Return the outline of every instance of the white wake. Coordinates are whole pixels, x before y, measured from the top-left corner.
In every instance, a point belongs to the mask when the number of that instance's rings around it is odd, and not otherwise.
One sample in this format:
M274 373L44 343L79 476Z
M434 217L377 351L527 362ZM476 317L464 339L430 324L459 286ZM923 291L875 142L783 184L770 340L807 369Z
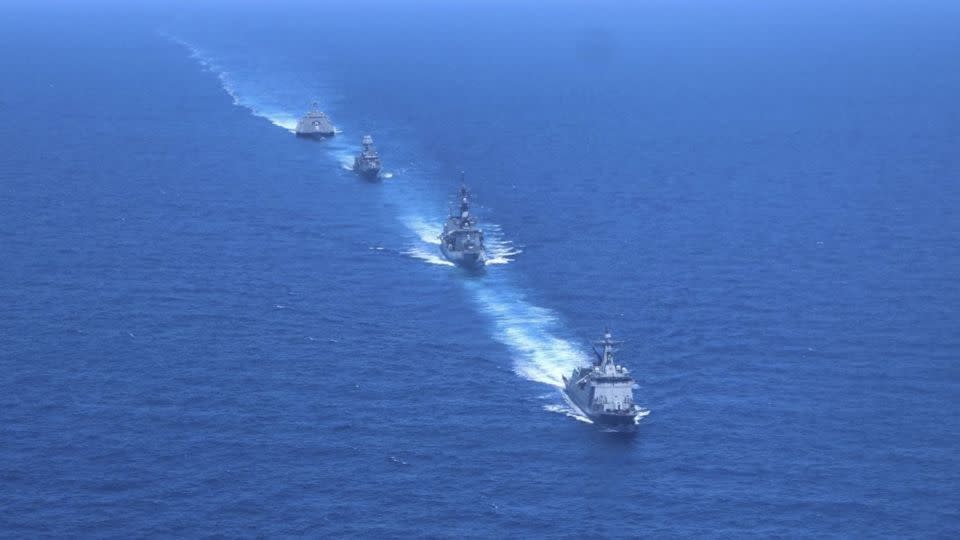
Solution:
M513 353L514 371L523 378L558 388L562 387L562 377L589 359L589 355L571 341L562 337L567 334L554 311L533 304L501 274L492 272L481 279L461 280L468 296L480 313L487 317L492 325L494 338L508 347ZM270 98L275 92L257 92L255 86L246 85L243 89L214 56L197 46L177 36L161 33L163 37L185 48L199 65L216 76L234 104L282 129L293 132L298 118L290 109ZM438 245L445 213L441 212L428 219L423 218L425 214L409 213L399 219L418 240L401 253L432 265L450 267L456 266L442 257ZM509 264L522 250L505 237L500 227L492 223L483 223L489 265L497 266ZM339 136L324 142L327 153L344 169L351 170L358 147ZM589 422L587 418L571 408L558 405L550 409ZM381 177L390 179L394 174L386 172ZM287 102L294 101L299 97L291 97ZM305 98L305 103L315 100Z
M488 275L478 280L465 280L463 284L470 299L492 324L494 338L510 348L514 355L514 371L523 378L557 387L562 387L562 376L569 373L588 356L562 336L563 332L556 314L548 309L537 306L526 300L525 296L500 275ZM444 259L439 251L441 224L438 220L429 220L416 213L401 217L401 222L419 239L419 243L407 249L405 254L431 264L452 267L456 265ZM511 257L522 252L502 237L499 226L493 225L486 228L488 264L499 265L511 262Z
M298 117L277 104L265 103L243 93L235 83L230 73L216 60L214 56L197 46L177 36L161 32L160 35L172 42L181 46L188 50L190 58L194 59L202 68L216 76L220 82L223 89L231 98L234 105L246 109L253 115L266 120L278 127L293 133L297 125Z
M570 341L561 337L562 329L556 314L552 311L535 305L526 300L525 295L500 279L482 280L465 281L464 285L480 312L489 318L494 328L494 338L514 351L514 371L523 378L560 388L562 384L562 377L583 363L588 356Z

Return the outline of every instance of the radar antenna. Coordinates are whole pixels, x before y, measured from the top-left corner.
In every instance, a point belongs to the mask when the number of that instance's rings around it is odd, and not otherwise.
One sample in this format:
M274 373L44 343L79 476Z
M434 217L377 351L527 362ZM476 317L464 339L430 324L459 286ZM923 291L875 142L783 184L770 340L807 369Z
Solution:
M609 328L605 328L603 339L598 341L595 341L593 345L599 345L602 346L602 355L594 346L593 349L598 358L598 365L603 366L609 364L613 364L614 360L614 352L618 349L614 348L618 345L623 343L623 341L613 340L612 333Z

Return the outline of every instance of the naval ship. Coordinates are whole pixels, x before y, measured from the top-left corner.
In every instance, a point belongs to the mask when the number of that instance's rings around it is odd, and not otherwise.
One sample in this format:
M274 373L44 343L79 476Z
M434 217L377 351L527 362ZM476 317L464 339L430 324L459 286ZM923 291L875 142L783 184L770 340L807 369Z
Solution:
M463 184L459 192L460 205L458 214L451 213L446 222L439 238L441 243L440 247L444 256L453 263L470 268L479 268L485 265L486 255L484 245L484 236L482 231L476 227L476 220L469 214L469 195L466 188Z
M353 170L363 176L376 179L381 169L381 161L376 151L373 146L373 138L369 135L364 135L361 142L362 146L362 150L360 154L356 156L354 161Z
M596 424L624 429L634 428L636 417L639 411L633 400L633 387L635 382L627 369L614 363L614 347L623 342L613 341L611 331L607 329L602 340L594 343L602 347L602 354L594 349L597 359L591 365L575 369L569 379L563 376L564 392L572 404Z
M321 138L335 135L335 129L324 112L320 111L318 103L313 103L311 110L303 117L298 121L295 132L296 136L300 137Z

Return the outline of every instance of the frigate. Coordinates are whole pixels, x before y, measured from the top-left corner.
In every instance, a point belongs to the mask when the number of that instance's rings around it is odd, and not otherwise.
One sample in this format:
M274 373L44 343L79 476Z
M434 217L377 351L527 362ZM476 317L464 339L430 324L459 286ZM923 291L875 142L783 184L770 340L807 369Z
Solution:
M353 170L363 176L370 178L377 178L381 168L381 161L376 151L373 146L373 138L369 135L364 135L361 142L362 146L362 150L360 154L356 156L354 161Z
M313 103L311 110L303 117L298 121L295 132L298 137L323 138L335 135L335 129L325 113L319 110L319 104Z
M451 213L446 222L440 237L440 248L444 256L453 263L470 268L479 268L484 266L486 259L483 231L477 228L476 220L469 213L469 193L463 184L458 194L459 202L459 213Z
M602 353L593 348L597 358L592 365L576 368L569 378L563 377L564 391L572 405L592 421L600 425L629 429L633 427L639 410L633 402L633 389L635 382L626 368L615 363L614 358L615 346L623 342L613 340L609 328L605 333L603 339L594 343L602 347Z

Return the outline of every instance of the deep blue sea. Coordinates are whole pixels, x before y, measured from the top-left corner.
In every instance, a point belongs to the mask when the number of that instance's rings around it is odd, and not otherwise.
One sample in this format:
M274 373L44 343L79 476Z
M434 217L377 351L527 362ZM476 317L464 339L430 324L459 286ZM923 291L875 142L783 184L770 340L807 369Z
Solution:
M960 6L956 1L777 0L515 1L33 2L14 0L0 4L0 538L198 538L957 538L960 534ZM575 414L560 396L560 376L591 360L590 344L607 327L626 341L617 359L637 376L636 400L644 409L634 434L609 433ZM442 260L435 240L464 171L494 258L484 275L466 273ZM316 100L341 131L328 142L297 140L289 130ZM380 183L361 180L347 169L365 133L373 134L387 171Z

